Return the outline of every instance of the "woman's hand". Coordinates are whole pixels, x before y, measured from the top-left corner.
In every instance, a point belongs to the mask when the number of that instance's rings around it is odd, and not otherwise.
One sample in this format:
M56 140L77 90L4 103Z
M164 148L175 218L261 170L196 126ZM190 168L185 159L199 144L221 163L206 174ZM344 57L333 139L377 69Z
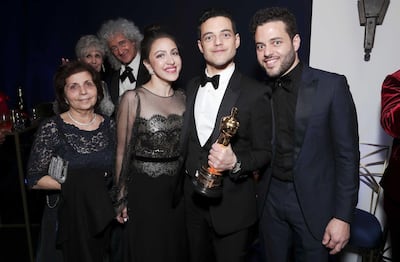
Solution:
M128 214L127 213L127 207L125 207L117 216L116 218L119 223L123 224L127 222L129 218Z
M69 62L69 59L67 58L61 58L61 65L64 65Z

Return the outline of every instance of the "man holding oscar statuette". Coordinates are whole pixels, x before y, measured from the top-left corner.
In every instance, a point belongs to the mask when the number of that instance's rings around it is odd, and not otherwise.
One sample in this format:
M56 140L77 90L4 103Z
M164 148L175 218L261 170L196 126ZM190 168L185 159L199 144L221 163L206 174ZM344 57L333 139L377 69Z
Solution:
M184 191L186 219L191 258L191 262L211 261L222 262L243 262L249 245L253 239L252 230L257 218L255 184L252 174L254 170L262 168L269 164L271 157L271 114L268 88L245 76L238 71L233 60L240 43L240 38L231 15L227 11L218 9L208 9L200 16L198 31L198 48L205 58L206 67L202 76L196 77L189 82L187 88L187 103L182 136L182 150L185 157L184 168Z
M200 170L196 174L192 181L195 187L195 191L208 197L222 197L222 173L218 171L215 167L211 166L202 166ZM220 134L217 140L217 143L226 146L230 143L230 140L235 133L236 133L240 123L236 119L237 112L237 108L233 107L230 116L223 117L221 120L220 130Z

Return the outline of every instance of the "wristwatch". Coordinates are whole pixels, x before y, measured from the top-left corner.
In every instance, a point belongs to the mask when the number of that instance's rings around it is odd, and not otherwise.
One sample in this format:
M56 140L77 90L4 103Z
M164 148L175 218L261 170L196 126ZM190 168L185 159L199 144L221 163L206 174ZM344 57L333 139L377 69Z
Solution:
M234 174L238 173L241 169L241 162L239 161L237 161L232 170L230 171Z

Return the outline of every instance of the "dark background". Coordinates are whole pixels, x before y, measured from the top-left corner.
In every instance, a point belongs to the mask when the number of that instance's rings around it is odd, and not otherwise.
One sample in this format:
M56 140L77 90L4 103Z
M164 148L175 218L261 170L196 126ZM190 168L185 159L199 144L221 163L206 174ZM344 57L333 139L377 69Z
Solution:
M2 65L0 72L0 91L9 96L8 106L12 109L16 107L17 86L22 86L27 110L40 103L54 101L54 94L52 80L54 72L60 64L61 57L74 58L75 42L84 34L96 34L102 23L107 20L123 17L133 21L141 29L151 23L160 23L170 27L178 40L183 61L183 69L179 83L183 88L186 81L204 70L204 63L196 44L197 36L197 19L202 10L209 7L224 7L231 11L236 21L238 30L241 36L241 42L236 59L236 65L243 72L261 80L264 74L257 64L253 39L249 31L249 22L251 17L258 9L271 6L286 6L297 16L299 30L302 40L299 53L302 61L308 65L311 27L312 0L205 0L201 1L179 0L147 0L143 1L125 0L114 1L96 0L2 0L0 4L0 56ZM28 261L27 240L24 227L19 226L24 222L21 194L18 178L14 138L10 136L0 148L0 240L3 244L0 249L0 261L8 261L7 258L12 257L12 261ZM42 211L45 201L41 191L26 189L32 233L33 248L36 249L38 234ZM21 135L21 147L24 166L28 158L33 132L28 132Z
M75 44L79 37L86 34L96 34L101 25L105 20L123 17L133 21L142 30L147 24L160 23L172 28L172 32L177 36L183 61L183 69L180 81L182 85L194 75L198 74L205 67L196 43L197 37L197 19L202 10L209 7L220 7L227 8L234 15L241 38L241 45L238 50L236 62L241 71L257 78L263 75L257 64L253 40L248 28L250 19L257 9L272 6L286 6L298 17L298 25L302 39L300 53L301 60L308 64L309 50L309 41L311 28L312 0L214 0L193 1L187 0L154 0L150 1L124 0L106 1L102 0L60 0L56 1L42 0L3 0L1 4L0 27L2 40L0 48L2 65L0 72L0 90L7 94L10 99L8 103L10 108L15 107L17 88L20 84L23 89L27 110L42 102L52 101L54 97L52 82L53 75L60 62L62 57L75 58L74 50Z

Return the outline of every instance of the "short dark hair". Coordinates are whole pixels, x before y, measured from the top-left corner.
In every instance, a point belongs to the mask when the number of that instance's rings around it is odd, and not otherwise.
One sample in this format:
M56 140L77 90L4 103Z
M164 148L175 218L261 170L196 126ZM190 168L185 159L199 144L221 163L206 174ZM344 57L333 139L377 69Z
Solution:
M257 27L269 22L281 21L285 24L286 30L291 39L298 33L296 18L293 13L286 8L282 7L269 7L271 8L266 8L258 10L253 16L250 23L250 31L254 37Z
M74 60L64 64L59 67L54 76L54 86L57 105L58 106L57 110L60 114L69 110L69 106L66 101L64 88L65 90L66 80L67 78L74 74L82 72L88 72L92 77L92 79L96 87L97 91L97 101L95 107L96 109L100 102L104 97L101 78L99 73L90 65L86 63L81 61Z
M201 25L206 21L211 18L218 17L220 16L228 18L231 21L232 25L233 31L235 34L237 33L236 24L231 13L225 9L217 8L210 8L203 11L198 20L198 37L200 40L201 36Z

